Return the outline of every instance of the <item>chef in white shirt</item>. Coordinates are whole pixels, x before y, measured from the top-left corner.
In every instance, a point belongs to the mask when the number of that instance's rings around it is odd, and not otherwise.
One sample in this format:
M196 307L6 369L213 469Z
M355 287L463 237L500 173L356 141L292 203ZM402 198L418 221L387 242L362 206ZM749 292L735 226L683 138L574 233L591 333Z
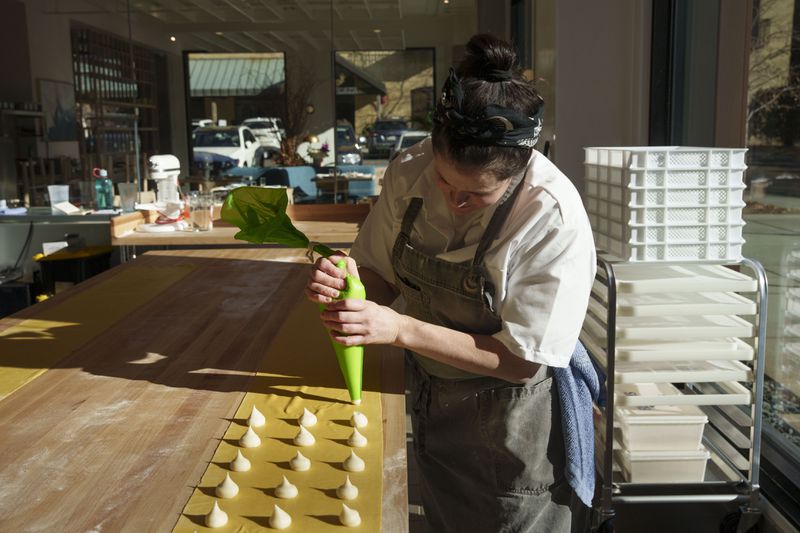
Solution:
M350 272L362 278L369 300L334 300L345 286L344 274L335 267L338 257L316 261L306 291L309 300L328 305L321 318L335 340L344 344L390 344L406 349L411 397L415 457L421 473L420 487L426 522L436 532L549 531L585 531L586 507L579 502L564 476L565 456L558 397L553 386L552 367L567 367L576 345L596 268L591 229L579 195L570 180L534 148L541 128L542 99L522 76L512 46L490 35L476 35L468 42L464 59L449 76L435 114L433 136L395 157L385 173L381 195L361 229L347 260ZM391 304L401 295L401 311Z

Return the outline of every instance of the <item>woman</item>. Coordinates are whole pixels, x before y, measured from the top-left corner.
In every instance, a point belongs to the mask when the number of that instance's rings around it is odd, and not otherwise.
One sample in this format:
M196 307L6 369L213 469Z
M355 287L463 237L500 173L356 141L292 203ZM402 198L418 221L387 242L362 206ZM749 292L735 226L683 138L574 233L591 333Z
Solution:
M595 272L594 247L589 224L578 193L568 179L534 148L541 126L542 100L521 74L511 45L489 35L475 35L467 44L465 58L450 75L436 110L432 137L400 154L387 168L382 194L364 224L348 258L348 269L365 283L369 301L334 300L346 283L333 258L315 263L306 291L309 300L328 305L321 318L335 340L344 344L391 344L405 349L408 355L415 455L420 469L424 515L433 532L548 531L585 531L585 509L564 477L565 457L559 402L553 383L553 367L567 367L575 348ZM405 305L402 314L388 307L401 294Z

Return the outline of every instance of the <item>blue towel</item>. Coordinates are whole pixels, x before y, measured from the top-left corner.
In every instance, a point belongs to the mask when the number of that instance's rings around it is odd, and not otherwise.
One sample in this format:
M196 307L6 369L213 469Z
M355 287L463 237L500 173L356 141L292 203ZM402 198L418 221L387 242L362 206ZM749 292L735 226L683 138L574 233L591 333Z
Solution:
M597 402L601 395L601 383L594 365L584 346L578 341L567 368L552 368L561 406L562 426L565 445L566 461L565 473L569 484L583 503L591 508L595 485L594 430L592 402Z

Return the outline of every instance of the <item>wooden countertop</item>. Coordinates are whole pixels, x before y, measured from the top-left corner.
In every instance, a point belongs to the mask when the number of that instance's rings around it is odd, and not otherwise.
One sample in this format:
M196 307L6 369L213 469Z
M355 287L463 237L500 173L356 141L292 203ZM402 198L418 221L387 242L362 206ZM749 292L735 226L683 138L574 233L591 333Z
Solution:
M0 530L85 531L170 531L202 475L260 363L260 358L287 316L286 310L301 298L307 267L301 250L232 248L149 252L131 262L105 272L52 299L0 320L0 332L46 310L63 309L64 321L70 320L70 299L131 269L191 264L190 272L151 300L130 310L126 317L84 343L54 367L0 401ZM398 350L374 347L382 356L370 360L381 361L381 392L384 422L384 466L382 530L390 533L408 531L402 353ZM15 342L43 342L40 337Z

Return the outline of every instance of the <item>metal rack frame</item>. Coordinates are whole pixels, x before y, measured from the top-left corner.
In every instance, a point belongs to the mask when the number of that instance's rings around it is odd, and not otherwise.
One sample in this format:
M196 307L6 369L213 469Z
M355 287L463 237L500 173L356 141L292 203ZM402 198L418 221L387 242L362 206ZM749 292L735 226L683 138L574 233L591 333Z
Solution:
M736 532L746 532L758 522L761 513L757 506L759 498L759 483L767 308L767 276L761 264L747 257L736 263L727 263L726 266L746 266L755 273L757 282L756 298L757 308L757 336L755 340L756 353L753 362L754 377L749 415L737 405L727 406L703 406L703 410L710 416L702 442L729 468L729 481L707 481L696 483L615 483L613 479L614 451L615 375L617 298L614 263L598 255L598 268L604 272L607 292L606 353L605 380L607 395L605 410L605 441L600 471L601 477L594 508L594 531L613 532L614 503L663 503L740 502L740 514L733 525ZM736 450L737 446L749 452L745 466L742 462L743 457ZM591 354L596 364L603 367L596 354ZM714 387L714 384L702 384L702 388ZM743 430L747 427L751 428L747 437ZM687 384L690 393L695 385ZM738 454L739 462L730 453Z

